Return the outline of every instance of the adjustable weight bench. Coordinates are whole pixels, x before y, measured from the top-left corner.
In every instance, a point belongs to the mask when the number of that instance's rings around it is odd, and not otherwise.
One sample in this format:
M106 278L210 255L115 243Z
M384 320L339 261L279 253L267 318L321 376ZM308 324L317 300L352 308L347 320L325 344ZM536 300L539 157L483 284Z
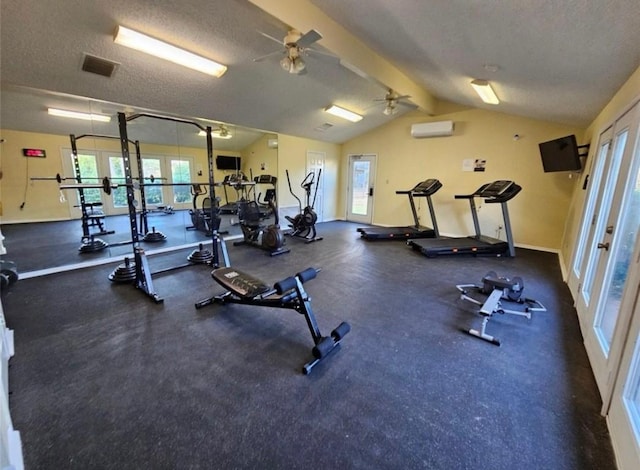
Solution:
M303 366L302 371L305 375L309 374L313 368L339 347L342 340L350 330L350 325L343 321L331 332L330 336L322 336L311 307L311 299L304 289L303 284L316 277L319 270L310 268L277 282L271 287L262 281L246 273L231 267L222 267L212 271L211 275L216 282L225 288L228 292L201 300L195 304L196 310L213 303L224 304L231 303L278 308L293 309L304 316L314 343L312 350L313 359Z

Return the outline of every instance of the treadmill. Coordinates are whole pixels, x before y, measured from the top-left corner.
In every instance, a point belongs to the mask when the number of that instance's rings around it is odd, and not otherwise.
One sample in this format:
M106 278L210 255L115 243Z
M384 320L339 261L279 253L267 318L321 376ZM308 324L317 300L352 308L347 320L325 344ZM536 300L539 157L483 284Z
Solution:
M467 237L453 238L444 238L429 240L409 240L408 244L414 249L419 251L427 257L435 257L443 255L472 254L471 255L515 256L515 249L508 210L507 202L512 199L521 191L521 187L512 181L504 180L498 180L482 186L472 194L466 195L455 195L455 199L467 199L469 202L476 235ZM484 202L488 204L497 203L501 204L506 237L506 241L481 234L475 202L475 198L484 198Z
M363 239L368 240L404 240L420 238L434 238L439 236L436 218L431 197L434 194L442 187L442 183L436 179L428 179L419 183L410 190L404 190L396 191L396 194L408 195L414 221L414 226L382 227L362 227L357 229ZM414 198L426 197L433 228L424 227L419 224L419 220L415 205Z

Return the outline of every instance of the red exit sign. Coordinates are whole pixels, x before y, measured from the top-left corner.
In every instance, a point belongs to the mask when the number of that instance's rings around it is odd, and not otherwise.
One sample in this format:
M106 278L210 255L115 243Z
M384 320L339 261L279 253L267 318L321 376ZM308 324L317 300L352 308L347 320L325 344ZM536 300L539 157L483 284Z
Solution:
M46 157L46 153L44 149L23 148L23 156L28 157L37 157L44 158Z

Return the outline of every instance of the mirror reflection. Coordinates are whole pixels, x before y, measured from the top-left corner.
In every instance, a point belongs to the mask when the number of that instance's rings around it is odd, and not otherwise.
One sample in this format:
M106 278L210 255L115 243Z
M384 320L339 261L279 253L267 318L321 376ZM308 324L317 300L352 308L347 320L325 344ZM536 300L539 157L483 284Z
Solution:
M2 90L2 154L22 154L24 149L42 149L46 157L16 156L6 160L3 166L1 227L8 258L16 262L21 275L64 267L69 268L102 259L123 258L131 254L136 233L141 246L149 254L211 242L212 223L205 216L211 204L218 204L221 210L219 230L227 239L242 236L238 221L238 205L244 201L256 201L267 224L273 216L265 196L276 188L267 176L277 174L277 135L230 124L168 115L154 111L25 88L5 86ZM49 114L49 108L81 112L104 118L100 121L69 118ZM135 224L131 219L127 197L125 153L128 157L129 171L133 180ZM212 130L212 165L210 169L206 140L206 127ZM210 170L215 182L212 196L209 184ZM121 136L124 127L127 145L123 147ZM126 117L124 126L119 121L118 112ZM176 119L159 119L154 116L172 117Z

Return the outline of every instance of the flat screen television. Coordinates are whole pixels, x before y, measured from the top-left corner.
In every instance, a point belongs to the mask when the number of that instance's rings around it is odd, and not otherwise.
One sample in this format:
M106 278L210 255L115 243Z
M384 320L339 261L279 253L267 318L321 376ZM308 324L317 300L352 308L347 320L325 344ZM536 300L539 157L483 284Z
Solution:
M239 157L228 156L218 155L216 158L216 167L220 170L234 170L239 171L241 168L241 158Z
M581 165L579 151L575 135L571 135L538 144L539 146L544 172L575 171L581 170Z

